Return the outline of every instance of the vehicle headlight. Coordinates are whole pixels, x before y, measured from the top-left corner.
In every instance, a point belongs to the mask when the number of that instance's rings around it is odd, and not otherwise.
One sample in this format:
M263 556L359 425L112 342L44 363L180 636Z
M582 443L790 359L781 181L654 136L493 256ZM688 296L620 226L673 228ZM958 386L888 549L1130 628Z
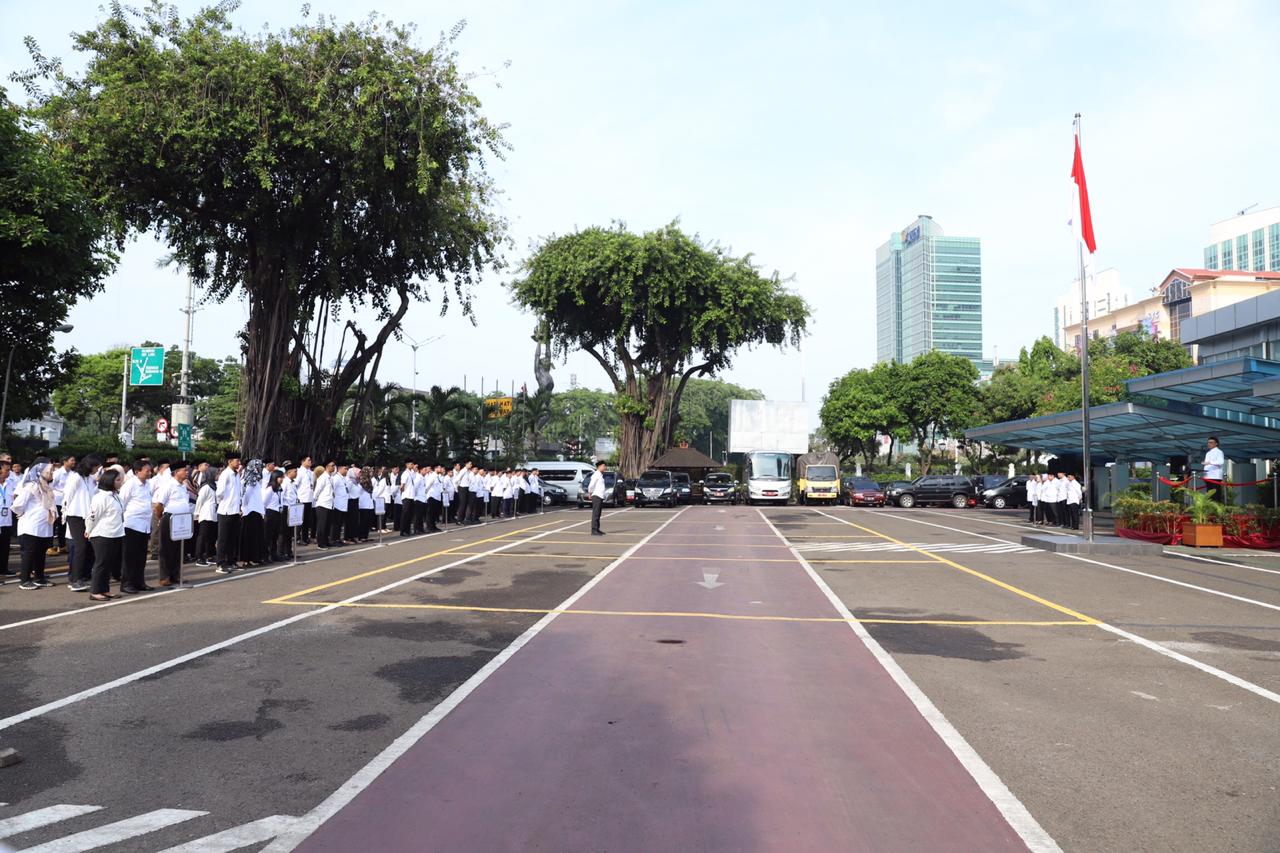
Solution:
M988 489L983 491L982 495L985 497L989 497L994 494L994 489Z

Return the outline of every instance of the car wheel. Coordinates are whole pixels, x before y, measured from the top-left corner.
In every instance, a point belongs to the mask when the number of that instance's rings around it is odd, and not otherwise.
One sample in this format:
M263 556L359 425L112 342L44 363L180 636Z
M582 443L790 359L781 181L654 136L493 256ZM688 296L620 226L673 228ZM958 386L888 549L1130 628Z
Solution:
M898 500L898 505L903 508L911 508L915 506L916 500L913 495L901 495Z
M991 505L996 509L1004 509L1007 507L1008 503L1006 498L1002 496L997 496L992 499Z
M955 508L959 509L967 507L968 503L968 497L962 494L957 494L952 497L951 501L951 505Z

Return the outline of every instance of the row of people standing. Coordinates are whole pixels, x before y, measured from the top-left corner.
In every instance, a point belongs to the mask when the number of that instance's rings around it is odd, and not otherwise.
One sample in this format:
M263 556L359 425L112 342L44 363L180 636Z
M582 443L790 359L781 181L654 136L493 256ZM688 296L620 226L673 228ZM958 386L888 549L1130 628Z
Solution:
M1031 475L1026 483L1029 521L1042 526L1047 525L1079 530L1080 525L1081 507L1083 497L1083 490L1074 473L1058 472L1054 474Z

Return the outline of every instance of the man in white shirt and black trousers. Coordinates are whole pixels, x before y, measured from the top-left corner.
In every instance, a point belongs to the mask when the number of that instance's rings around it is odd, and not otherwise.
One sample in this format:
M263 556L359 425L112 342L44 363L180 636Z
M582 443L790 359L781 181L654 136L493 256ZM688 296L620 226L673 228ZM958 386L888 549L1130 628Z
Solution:
M606 464L602 461L597 463L597 467L589 482L588 491L591 500L592 510L592 520L591 535L601 536L606 534L600 529L600 522L606 491L604 473Z
M1216 501L1220 500L1220 491L1222 486L1225 457L1223 452L1219 447L1218 437L1210 436L1207 440L1207 451L1203 461L1203 478L1205 482L1207 496L1211 499Z
M239 453L229 453L226 458L226 464L219 477L216 487L215 495L217 506L217 539L216 544L217 574L229 574L235 570L240 544L241 517L244 486L240 476L241 458Z

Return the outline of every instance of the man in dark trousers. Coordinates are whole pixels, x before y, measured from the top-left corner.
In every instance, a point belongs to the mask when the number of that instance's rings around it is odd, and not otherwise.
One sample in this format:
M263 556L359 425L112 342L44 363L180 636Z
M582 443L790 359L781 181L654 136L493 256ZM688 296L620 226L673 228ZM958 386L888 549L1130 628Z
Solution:
M606 491L604 472L606 467L604 461L599 461L595 472L592 476L588 488L588 492L592 505L591 535L601 536L605 535L600 526L601 517Z

